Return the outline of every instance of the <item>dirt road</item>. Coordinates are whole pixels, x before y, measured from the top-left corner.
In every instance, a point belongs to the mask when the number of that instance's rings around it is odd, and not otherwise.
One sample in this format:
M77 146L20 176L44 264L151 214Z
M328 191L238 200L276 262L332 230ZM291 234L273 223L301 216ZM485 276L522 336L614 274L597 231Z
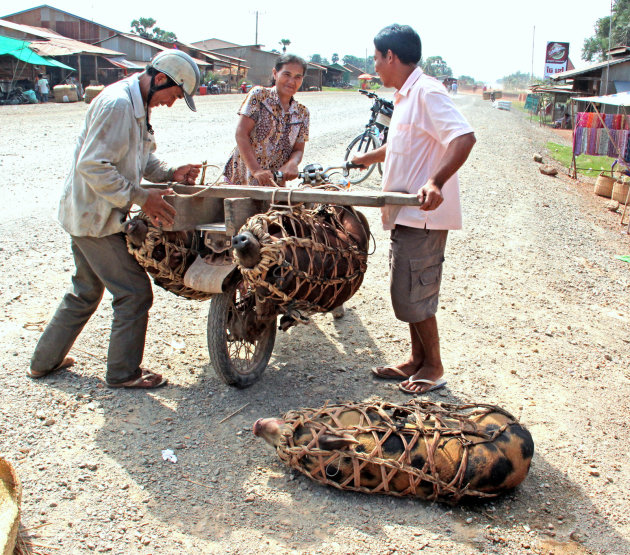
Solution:
M246 390L229 389L213 374L205 343L207 303L186 302L155 287L144 365L167 373L171 386L153 393L108 390L103 384L111 310L109 295L75 344L76 367L34 383L24 373L41 329L66 289L73 270L68 238L55 221L58 199L85 108L84 104L1 107L0 170L3 177L0 226L3 267L1 287L0 453L13 462L24 483L23 523L40 553L402 553L466 554L483 553L630 553L629 383L630 373L630 266L613 258L630 251L630 242L602 200L592 195L592 186L541 175L531 157L551 136L519 113L496 111L477 97L459 95L456 101L477 132L478 142L461 175L466 229L450 234L438 315L448 387L428 398L448 402L474 401L498 404L518 416L535 437L536 450L530 475L516 492L491 502L453 508L416 501L338 492L289 473L266 444L250 434L253 420L302 406L318 407L328 400L409 399L393 386L370 377L373 364L399 362L407 351L407 327L394 319L388 298L387 239L375 210L365 210L377 239L365 281L342 321L320 314L310 324L279 333L272 360L261 381ZM180 106L156 111L153 118L161 158L181 162L206 160L220 165L231 151L239 96L199 97L197 115ZM306 93L301 98L311 109L311 137L304 161L328 164L342 159L345 146L367 121L369 101L355 93ZM178 456L177 464L162 461L161 450L171 448ZM379 188L375 175L364 186Z

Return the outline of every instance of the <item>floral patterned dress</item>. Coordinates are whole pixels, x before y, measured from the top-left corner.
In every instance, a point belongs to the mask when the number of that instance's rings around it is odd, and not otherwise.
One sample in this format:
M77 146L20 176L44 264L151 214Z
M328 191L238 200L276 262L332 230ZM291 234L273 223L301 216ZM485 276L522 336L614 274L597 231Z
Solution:
M275 87L270 88L256 87L249 92L238 113L247 116L255 121L255 125L250 134L250 140L257 160L261 168L272 171L276 171L288 161L296 143L307 142L309 132L309 112L307 108L292 98L289 109L285 111L282 106ZM257 186L258 182L252 175L241 156L237 146L232 152L225 166L224 173L226 181L232 184Z

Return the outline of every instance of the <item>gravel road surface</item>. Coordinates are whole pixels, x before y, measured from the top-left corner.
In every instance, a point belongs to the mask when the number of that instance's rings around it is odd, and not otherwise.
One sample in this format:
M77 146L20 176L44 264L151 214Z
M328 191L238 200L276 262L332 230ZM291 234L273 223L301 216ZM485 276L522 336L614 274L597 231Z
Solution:
M184 301L156 287L145 352L145 366L166 373L171 385L155 392L109 390L103 383L111 310L108 294L70 353L78 360L74 368L34 382L24 375L36 341L67 286L73 270L68 237L56 222L57 206L73 147L87 107L83 104L0 107L0 170L3 178L0 226L3 267L0 286L0 454L12 461L24 484L22 524L35 553L302 553L413 554L630 553L629 387L630 369L630 265L614 258L630 251L629 239L603 199L592 195L592 183L542 176L532 158L553 135L519 112L497 111L477 96L458 95L456 102L475 129L479 140L461 174L465 229L449 234L438 317L448 388L428 395L432 401L496 403L516 415L531 431L537 447L529 477L513 493L490 502L453 507L413 500L342 492L318 485L284 467L268 445L250 433L253 421L300 407L319 407L327 400L409 400L395 385L373 379L369 369L377 364L400 362L408 350L408 328L394 319L389 300L387 264L388 240L375 209L365 209L377 242L362 288L349 302L346 317L336 321L328 314L314 316L310 325L279 332L271 362L261 380L246 390L231 389L218 379L209 363L206 342L207 302ZM157 110L152 118L160 157L175 162L202 161L222 165L233 146L239 95L199 97L197 115L181 104ZM301 94L299 98L311 109L311 137L304 161L328 165L342 161L345 147L367 121L370 102L354 92ZM161 450L170 448L178 455L177 464L162 460ZM375 191L379 185L377 172L361 187Z

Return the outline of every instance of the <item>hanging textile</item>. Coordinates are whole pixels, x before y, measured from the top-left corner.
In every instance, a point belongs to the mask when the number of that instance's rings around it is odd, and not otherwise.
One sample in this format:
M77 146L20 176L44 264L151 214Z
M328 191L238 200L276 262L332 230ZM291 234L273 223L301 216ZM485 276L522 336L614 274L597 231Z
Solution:
M630 123L629 118L622 114L598 114L594 112L580 112L576 115L573 143L573 149L576 156L583 154L598 156L606 156L617 158L621 155L624 161L630 162Z

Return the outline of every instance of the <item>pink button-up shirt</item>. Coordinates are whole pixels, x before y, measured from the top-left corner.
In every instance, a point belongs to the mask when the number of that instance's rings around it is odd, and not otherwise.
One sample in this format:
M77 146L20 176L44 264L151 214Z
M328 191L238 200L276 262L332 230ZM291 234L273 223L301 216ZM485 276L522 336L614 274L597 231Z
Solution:
M458 136L474 131L457 109L441 82L427 75L417 67L408 78L402 88L395 93L395 106L389 130L383 177L383 190L416 194L435 173L450 142ZM391 230L396 224L420 228L449 230L462 228L462 219L458 179L456 174L446 181L442 189L444 201L435 211L423 211L416 207L399 207L387 206L382 209L383 227Z

